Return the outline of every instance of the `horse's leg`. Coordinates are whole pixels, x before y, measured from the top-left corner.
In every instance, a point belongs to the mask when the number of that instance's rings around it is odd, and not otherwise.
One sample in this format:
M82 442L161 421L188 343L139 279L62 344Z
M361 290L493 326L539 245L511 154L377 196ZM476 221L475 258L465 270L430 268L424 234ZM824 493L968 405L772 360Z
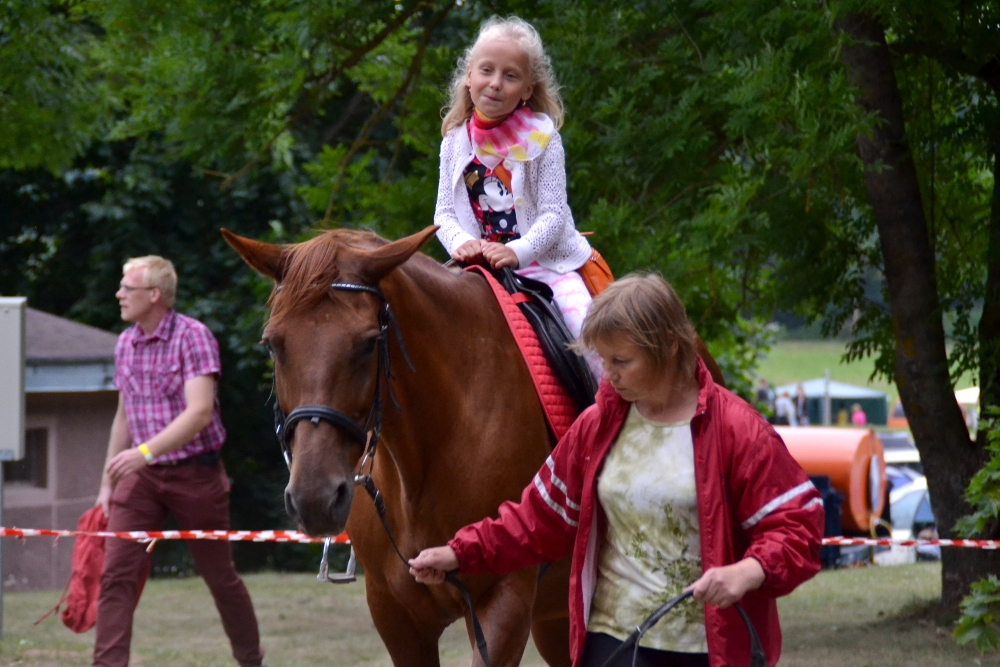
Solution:
M492 667L516 667L520 663L530 632L532 607L537 577L537 567L506 575L475 600L476 611L486 637L489 659ZM484 667L476 642L470 617L466 613L466 623L473 654L472 667Z
M571 664L569 643L568 592L568 585L570 562L569 558L550 564L538 582L538 588L532 618L531 635L540 654L550 667L567 667Z
M418 625L412 615L393 596L390 590L366 582L366 593L371 617L394 665L400 667L415 665L423 667L440 667L438 643L442 630Z
M572 662L570 657L569 642L569 622L568 615L560 618L532 621L531 636L540 655L550 667L569 667Z

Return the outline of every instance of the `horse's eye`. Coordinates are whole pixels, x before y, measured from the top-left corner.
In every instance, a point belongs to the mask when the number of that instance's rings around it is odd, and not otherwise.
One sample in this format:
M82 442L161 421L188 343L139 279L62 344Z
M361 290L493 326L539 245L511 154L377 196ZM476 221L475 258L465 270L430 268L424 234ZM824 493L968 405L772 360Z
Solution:
M269 355L273 359L274 357L274 350L271 341L267 339L260 340L260 342L265 348Z
M363 355L368 355L372 354L375 350L379 340L379 336L375 336L369 338L365 340L361 350Z

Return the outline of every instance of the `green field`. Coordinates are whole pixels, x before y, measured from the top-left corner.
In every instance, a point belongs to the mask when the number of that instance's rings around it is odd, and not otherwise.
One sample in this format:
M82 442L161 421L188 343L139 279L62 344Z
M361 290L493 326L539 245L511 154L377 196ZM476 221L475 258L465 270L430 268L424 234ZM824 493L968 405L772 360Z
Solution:
M800 340L778 341L758 367L758 377L764 378L774 387L823 377L825 370L829 370L832 380L882 391L888 394L895 400L898 396L895 386L880 378L869 382L874 366L874 360L870 358L855 361L849 364L841 362L846 348L844 341L826 340L804 341Z
M765 379L774 387L823 377L825 370L830 370L832 380L869 388L884 392L890 396L892 403L899 398L895 383L888 383L882 378L868 381L874 369L874 360L870 357L848 363L842 361L846 348L846 342L833 340L787 340L777 342L758 367L757 376ZM956 389L977 385L976 379L970 374L966 374L956 385Z
M940 593L940 563L922 563L892 567L873 567L823 572L778 603L784 638L782 667L930 667L963 665L1000 667L1000 655L982 655L969 647L959 647L950 635L951 625L937 625L933 606ZM244 577L256 608L268 663L272 667L318 665L390 667L390 661L370 620L362 582L338 587L316 582L314 575L265 573ZM155 579L148 583L136 614L132 667L230 667L234 664L212 600L200 578L173 580ZM94 631L76 636L52 617L36 626L31 623L58 599L58 591L5 594L4 636L0 645L0 667L84 667L90 663ZM446 667L469 666L472 653L462 622L449 627L441 643L441 664ZM543 663L530 643L521 664L527 667L542 667Z

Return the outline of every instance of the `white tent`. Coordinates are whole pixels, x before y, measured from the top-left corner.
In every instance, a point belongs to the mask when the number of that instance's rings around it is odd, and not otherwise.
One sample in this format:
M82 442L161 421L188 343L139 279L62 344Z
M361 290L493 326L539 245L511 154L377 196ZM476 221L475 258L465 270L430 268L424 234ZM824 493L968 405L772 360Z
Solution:
M978 387L970 387L965 389L955 391L955 395L957 402L961 405L974 405L978 404L980 391Z
M868 398L885 400L886 394L876 390L831 380L829 384L830 398L835 399L841 398L845 399ZM812 398L823 398L825 391L826 380L821 378L801 382L807 397ZM788 392L790 397L795 397L798 384L788 384L776 388L775 393L778 397L784 392Z

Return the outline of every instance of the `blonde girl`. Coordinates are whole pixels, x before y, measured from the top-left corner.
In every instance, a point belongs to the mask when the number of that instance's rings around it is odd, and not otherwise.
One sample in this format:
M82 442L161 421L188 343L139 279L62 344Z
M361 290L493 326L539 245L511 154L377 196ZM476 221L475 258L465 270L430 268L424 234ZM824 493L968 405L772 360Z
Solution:
M607 265L575 227L567 199L563 146L558 131L563 119L563 106L550 62L537 32L527 21L514 17L503 19L494 16L482 25L476 40L460 60L451 85L451 100L443 119L439 186L435 217L438 238L454 260L467 263L485 261L494 268L511 267L521 275L548 283L570 331L578 338L592 294L599 293L612 278Z

